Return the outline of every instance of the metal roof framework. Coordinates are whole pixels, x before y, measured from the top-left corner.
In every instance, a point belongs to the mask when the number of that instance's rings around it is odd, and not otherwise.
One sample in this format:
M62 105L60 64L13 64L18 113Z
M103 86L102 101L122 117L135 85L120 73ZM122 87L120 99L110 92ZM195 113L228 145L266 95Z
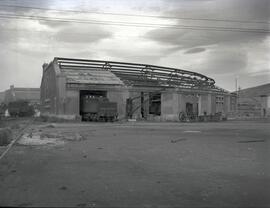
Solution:
M219 92L225 92L224 90L216 86L215 85L215 80L199 73L189 71L175 68L157 66L155 65L142 64L121 62L107 61L98 60L76 59L55 57L60 69L67 70L107 70L111 72L121 79L127 86L144 87L159 87L191 89L196 89L211 90Z

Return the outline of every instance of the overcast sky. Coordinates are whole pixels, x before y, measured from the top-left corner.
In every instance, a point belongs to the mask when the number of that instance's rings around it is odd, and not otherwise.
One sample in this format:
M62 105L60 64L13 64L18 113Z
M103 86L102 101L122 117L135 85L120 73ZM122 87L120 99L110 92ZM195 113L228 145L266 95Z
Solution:
M266 32L251 32L250 29L257 29L254 31L270 30L270 0L120 0L4 0L0 0L0 91L7 89L12 84L18 87L39 87L42 74L42 63L51 61L56 56L60 57L81 58L142 63L173 67L202 73L216 80L216 85L231 91L235 90L235 82L236 76L242 89L270 82L270 34ZM230 31L223 31L205 30L208 27L241 28L242 32ZM29 20L9 18L14 15L18 18L24 16L33 18ZM45 17L48 21L36 20L33 16ZM67 19L72 22L55 21L55 18ZM21 7L7 7L2 5L16 5ZM192 29L183 29L183 26L192 26ZM125 21L129 26L119 26ZM129 25L136 23L136 27ZM107 13L122 14L114 15ZM160 28L165 25L167 28ZM35 8L45 8L40 10ZM74 10L72 12L64 10Z

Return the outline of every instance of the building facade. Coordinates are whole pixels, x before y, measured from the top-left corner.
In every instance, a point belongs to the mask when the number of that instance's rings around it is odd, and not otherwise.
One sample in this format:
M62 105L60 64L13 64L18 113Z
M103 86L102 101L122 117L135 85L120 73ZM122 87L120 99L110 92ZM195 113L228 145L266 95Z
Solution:
M26 100L30 102L32 104L39 104L40 102L40 89L38 88L22 88L14 87L14 85L11 85L9 89L5 91L4 101L7 105L10 102L21 100Z
M118 118L120 119L128 117L138 119L169 121L178 121L181 112L199 115L213 115L216 113L223 113L225 116L235 110L235 95L215 86L214 80L201 74L193 72L172 68L130 63L113 62L79 59L55 58L50 64L43 64L43 73L40 90L42 113L58 115L70 115L81 116L81 97L87 95L95 95L107 97L109 101L117 103Z
M0 92L0 104L4 102L5 98L5 92Z
M254 117L258 118L259 117L261 118L266 117L270 117L270 84L264 84L266 85L262 85L254 87L241 90L237 92L238 103L237 108L237 113L239 117Z

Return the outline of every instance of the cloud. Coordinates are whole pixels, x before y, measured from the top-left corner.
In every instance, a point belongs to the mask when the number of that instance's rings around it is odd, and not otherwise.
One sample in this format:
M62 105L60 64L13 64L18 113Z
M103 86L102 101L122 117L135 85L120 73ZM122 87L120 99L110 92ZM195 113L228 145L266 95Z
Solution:
M251 72L247 74L251 77L267 76L266 77L268 76L270 78L270 69L263 69L263 70L256 72ZM270 79L268 80L270 81Z
M205 51L207 49L203 48L192 48L194 49L190 49L184 52L187 54L200 53Z
M233 48L223 45L224 46L217 47L209 52L206 57L204 62L201 67L205 73L213 75L219 74L217 75L232 74L238 74L246 71L246 68L248 60L247 53L244 51L239 51Z
M202 73L215 79L220 86L226 89L234 89L234 77L238 75L246 86L264 81L270 80L268 75L270 55L270 34L262 34L242 32L193 30L181 29L160 28L126 27L102 25L68 23L52 21L24 20L7 20L0 22L0 40L1 48L0 53L2 58L1 77L0 88L5 88L12 84L23 86L39 86L42 71L41 66L44 61L50 61L56 56L111 60L144 63L181 68ZM182 19L180 18L207 19L226 19L256 21L269 21L269 0L263 0L135 0L130 1L120 0L98 0L88 1L80 0L76 1L72 0L59 1L51 0L47 1L39 0L16 0L12 4L53 9L93 11L144 15L169 16L179 17L179 19L169 18L134 17L110 15L96 15L89 13L79 13L63 12L29 9L14 9L0 8L6 12L17 14L34 15L84 20L111 21L127 21L154 24L192 25L218 27L244 27L269 29L269 24L251 24L235 22L228 22L193 20ZM2 0L1 4L11 4L10 0ZM35 74L32 79L27 76L31 73Z
M270 2L267 0L227 0L201 1L169 0L168 9L164 10L163 15L179 18L175 24L181 28L182 25L192 26L211 27L243 28L255 28L269 30L269 24L258 24L222 21L210 21L205 19L214 19L219 20L221 19L230 20L257 21L270 22L270 16L269 12L270 8ZM196 47L226 43L226 44L245 43L257 39L265 39L268 34L264 34L245 32L214 31L183 29L168 29L160 28L158 29L154 29L145 35L145 37L162 44L168 44L177 46L183 49L188 49ZM188 20L184 18L192 18L193 20ZM195 19L203 19L205 20L194 20Z
M83 44L96 43L103 39L112 37L112 33L108 31L103 29L102 27L95 25L91 25L91 27L84 25L76 24L72 24L70 25L60 29L54 36L55 41L63 42L68 43L85 43Z
M156 29L146 33L145 37L157 42L161 44L175 46L179 47L179 49L188 49L196 47L206 46L226 43L231 45L245 43L254 40L262 40L266 38L268 34L257 34L241 32L235 32L227 31L229 32L219 31L199 31L179 29L180 30L174 29L166 29L168 30L160 29Z
M188 70L197 71L212 77L222 84L221 86L229 87L232 81L231 77L240 75L246 79L251 80L254 82L261 77L261 75L269 71L269 57L270 45L268 40L270 37L268 33L259 33L224 31L188 30L190 29L171 29L157 28L145 34L145 38L153 41L165 47L169 47L172 49L167 51L160 61L163 63L169 63L172 67L177 66L182 66ZM209 19L225 19L255 21L269 21L269 2L266 0L227 0L203 1L199 2L193 1L178 1L170 0L172 6L168 6L169 9L165 10L163 15L179 17L176 23L177 26L186 25L195 25L217 27L232 27L239 28L246 27L250 28L269 29L265 24L251 24L235 22L217 22L193 20L185 20L180 18ZM264 81L267 80L264 76Z

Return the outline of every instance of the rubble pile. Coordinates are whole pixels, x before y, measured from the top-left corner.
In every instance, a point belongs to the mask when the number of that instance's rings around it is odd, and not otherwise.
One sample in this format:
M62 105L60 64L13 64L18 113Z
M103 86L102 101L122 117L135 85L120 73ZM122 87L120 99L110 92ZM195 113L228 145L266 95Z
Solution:
M19 141L18 140L18 144L23 145L63 145L65 142L70 141L80 141L85 140L85 137L84 137L78 133L67 133L55 132L51 133L49 132L35 131L31 131L33 132L23 134L23 135Z

